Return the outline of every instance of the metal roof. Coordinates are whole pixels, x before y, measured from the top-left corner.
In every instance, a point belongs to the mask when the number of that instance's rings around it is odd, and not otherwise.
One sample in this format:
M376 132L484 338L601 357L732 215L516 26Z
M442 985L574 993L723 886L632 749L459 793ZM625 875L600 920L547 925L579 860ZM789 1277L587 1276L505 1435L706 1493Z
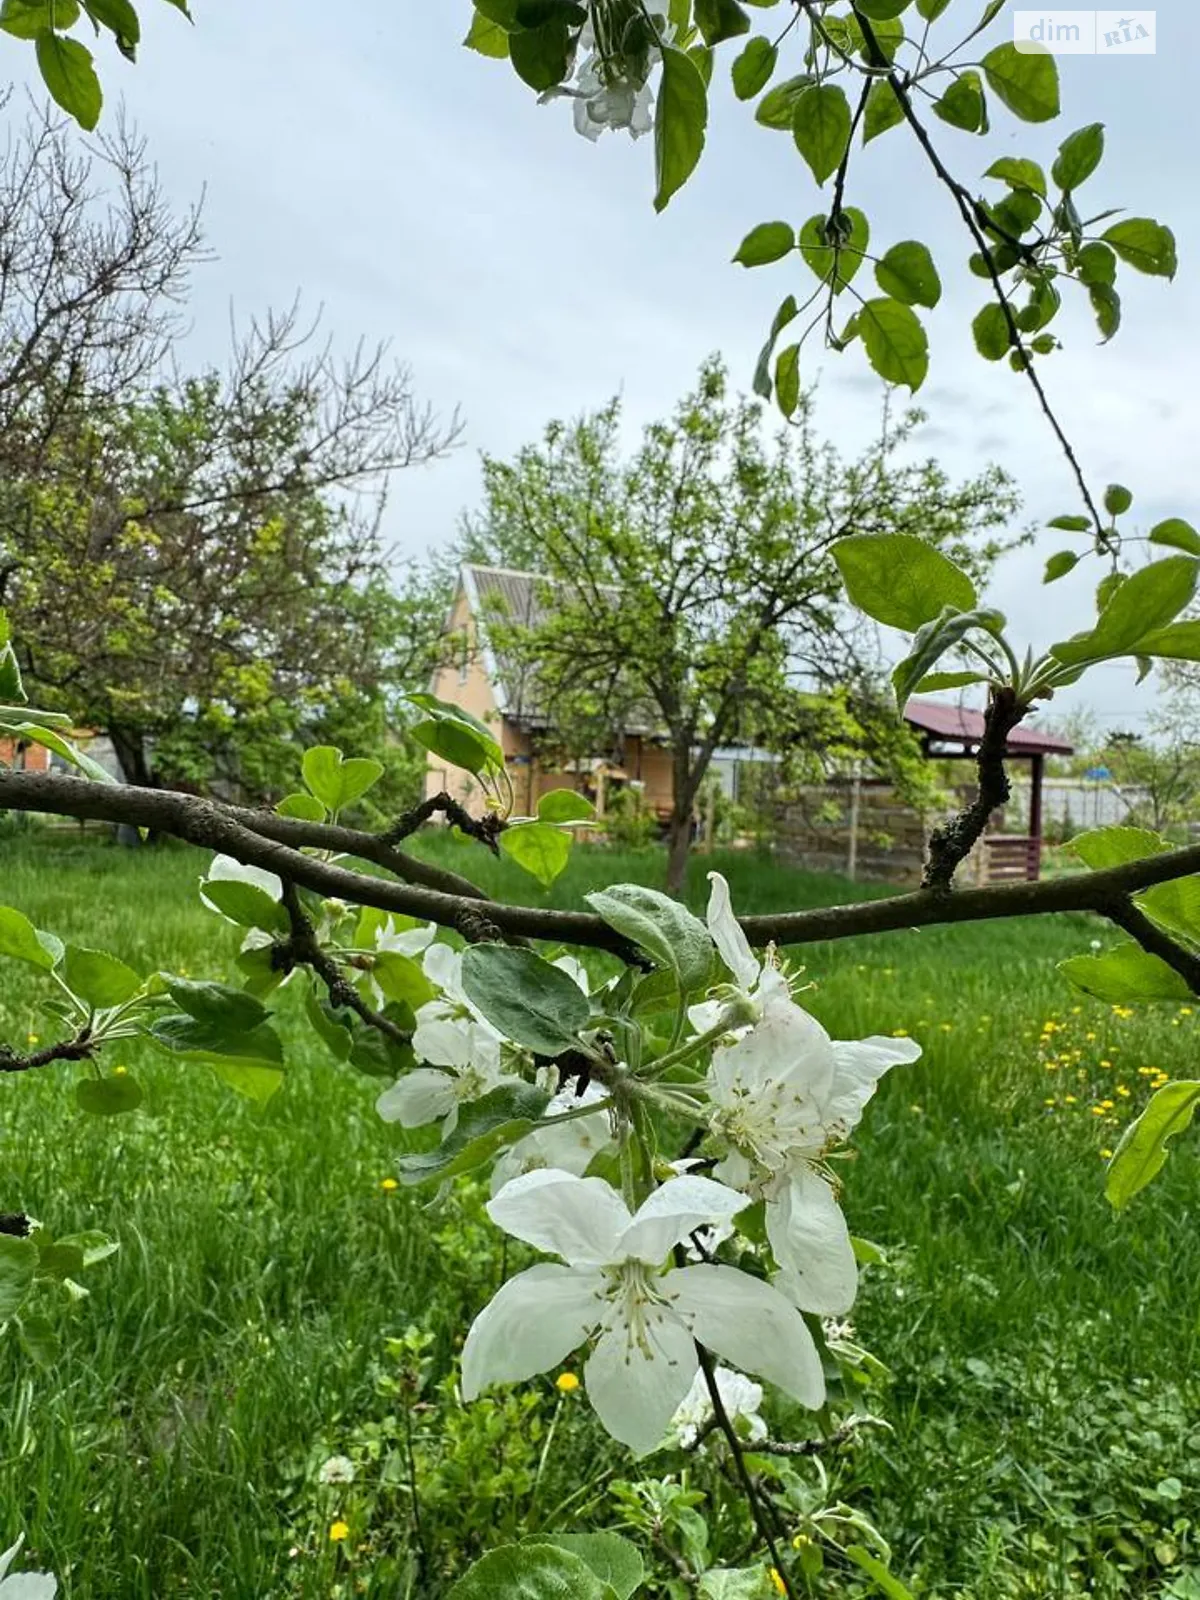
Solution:
M921 699L910 699L905 707L904 718L909 725L936 740L957 742L967 745L977 744L982 740L985 726L983 713L957 705ZM1074 747L1069 741L1037 729L1018 725L1009 735L1006 748L1011 755L1069 755L1074 753Z

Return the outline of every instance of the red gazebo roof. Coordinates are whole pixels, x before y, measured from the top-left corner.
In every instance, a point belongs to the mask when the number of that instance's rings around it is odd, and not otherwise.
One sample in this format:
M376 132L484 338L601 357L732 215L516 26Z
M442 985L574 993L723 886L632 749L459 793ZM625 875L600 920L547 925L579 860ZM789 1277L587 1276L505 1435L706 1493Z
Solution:
M913 728L935 740L957 742L965 746L979 744L984 734L984 713L953 704L921 699L910 699L905 708L904 719ZM1032 728L1018 726L1010 733L1007 743L1007 752L1014 756L1053 755L1071 755L1075 749L1066 739Z

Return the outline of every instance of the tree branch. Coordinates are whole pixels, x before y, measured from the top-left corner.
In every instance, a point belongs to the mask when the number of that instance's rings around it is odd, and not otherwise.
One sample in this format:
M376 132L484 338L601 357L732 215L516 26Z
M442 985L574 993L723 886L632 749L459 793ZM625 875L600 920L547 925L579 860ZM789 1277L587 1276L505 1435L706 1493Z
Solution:
M1008 801L1011 789L1004 762L1009 734L1029 708L1018 700L1014 691L1008 687L992 691L985 717L984 733L977 753L978 788L974 800L955 817L931 832L922 887L927 890L946 892L950 889L955 870L981 837L994 810Z
M168 791L106 785L65 777L0 770L0 807L147 827L262 867L317 893L429 920L471 936L483 922L507 939L514 935L607 950L627 960L630 944L592 914L480 901L478 895L450 894L354 872L302 853L246 827L225 808L203 799ZM1001 884L973 890L922 890L879 900L743 918L741 923L752 944L798 945L918 927L1066 912L1092 912L1129 927L1132 909L1124 905L1130 896L1158 884L1200 873L1200 844L1105 869L1051 880Z
M73 1038L48 1047L41 1051L25 1056L18 1055L7 1046L0 1043L0 1074L10 1074L30 1071L62 1061L77 1062L91 1058L98 1044L86 1028Z
M1130 934L1144 949L1158 957L1183 977L1194 993L1200 995L1200 958L1168 935L1125 895L1116 898L1104 908L1104 913L1110 920Z
M312 969L324 984L334 1007L350 1009L368 1026L398 1043L410 1043L411 1034L366 1004L352 983L347 980L336 963L320 945L312 923L304 911L294 884L284 879L282 900L291 926L291 936L280 952L288 965L305 965Z
M497 813L489 813L482 818L475 818L445 790L438 794L425 800L400 816L393 824L378 837L385 846L392 846L413 834L436 814L441 813L449 823L468 836L482 843L495 854L499 854L497 840L506 823Z

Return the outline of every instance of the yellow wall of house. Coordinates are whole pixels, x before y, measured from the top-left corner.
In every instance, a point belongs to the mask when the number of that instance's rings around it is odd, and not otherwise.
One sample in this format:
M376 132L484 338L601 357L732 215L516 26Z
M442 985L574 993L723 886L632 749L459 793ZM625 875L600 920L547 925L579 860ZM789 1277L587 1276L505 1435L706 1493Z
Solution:
M638 779L644 784L643 798L646 806L660 814L670 813L673 802L673 777L671 752L665 748L635 736L626 739L625 767L631 778Z

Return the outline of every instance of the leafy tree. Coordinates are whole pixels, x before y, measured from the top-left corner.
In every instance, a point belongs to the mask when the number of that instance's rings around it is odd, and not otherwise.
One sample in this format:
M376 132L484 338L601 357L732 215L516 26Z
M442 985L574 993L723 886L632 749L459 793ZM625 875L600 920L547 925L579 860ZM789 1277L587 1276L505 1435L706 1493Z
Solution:
M1017 502L1008 478L996 468L956 486L936 463L901 459L918 417L885 421L879 442L851 463L816 438L808 400L798 406L796 424L767 443L758 404L730 395L723 365L711 359L670 419L652 424L629 460L621 459L619 400L573 424L551 423L540 444L523 449L512 462L484 461L484 507L465 527L467 556L534 571L554 581L541 617L535 622L493 614L486 625L507 660L521 662L534 681L533 696L576 755L604 746L620 728L642 725L662 732L671 750L675 798L668 826L670 886L683 882L695 803L716 748L735 741L757 744L811 768L822 751L836 760L865 747L892 769L912 768L912 748L878 690L876 635L846 610L831 546L849 533L915 533L982 573L1000 550Z
M385 350L361 347L344 361L300 322L298 307L254 325L237 343L228 373L163 377L190 268L201 255L196 219L173 219L133 137L122 132L94 158L74 156L60 127L39 118L0 162L0 313L0 446L0 598L24 640L21 665L42 702L110 735L131 782L229 780L253 796L278 790L290 765L286 744L304 730L381 728L400 685L425 676L445 605L440 581L421 579L401 597L392 592L379 525L389 473L438 455L455 435L415 400L408 370L389 365Z

